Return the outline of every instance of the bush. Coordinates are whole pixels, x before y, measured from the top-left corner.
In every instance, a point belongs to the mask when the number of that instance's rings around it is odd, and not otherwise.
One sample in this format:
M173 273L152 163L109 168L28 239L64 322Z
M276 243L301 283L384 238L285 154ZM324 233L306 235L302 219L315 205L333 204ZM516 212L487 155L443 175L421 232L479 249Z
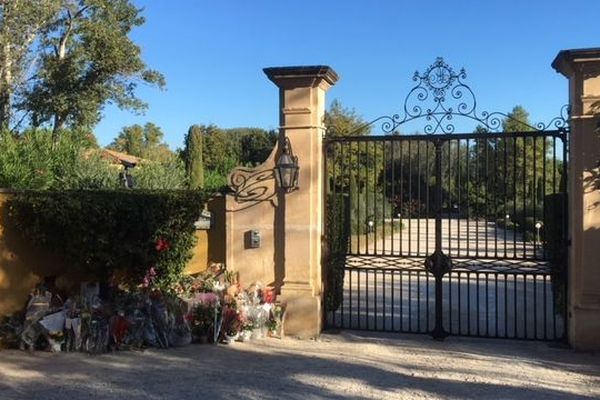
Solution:
M33 189L38 190L61 189L74 189L115 188L118 184L118 172L107 161L90 151L94 147L88 136L77 131L64 131L57 142L53 143L51 132L44 130L29 130L18 136L6 132L0 133L0 187L14 189Z
M166 189L174 189L178 190L188 188L187 179L183 162L176 158L164 163L154 162L148 162L137 166L130 171L135 180L135 189L161 190Z
M350 234L349 201L349 197L342 194L330 195L327 198L327 233L328 251L326 265L326 307L327 311L334 311L338 309L343 300L343 291L345 268L345 260Z
M191 257L191 251L195 244L195 230L194 223L199 217L205 198L204 193L195 191L175 192L153 191L103 190L99 191L28 192L17 194L9 203L9 215L13 223L27 240L61 256L71 266L83 272L92 274L102 282L106 282L116 272L121 272L132 282L139 283L150 268L154 266L158 273L157 284L162 288L167 288L179 278Z

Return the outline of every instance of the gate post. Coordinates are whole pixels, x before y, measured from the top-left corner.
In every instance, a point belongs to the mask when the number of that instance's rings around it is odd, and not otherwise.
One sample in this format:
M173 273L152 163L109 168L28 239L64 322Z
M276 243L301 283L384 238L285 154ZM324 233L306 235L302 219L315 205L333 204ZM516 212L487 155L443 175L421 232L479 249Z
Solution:
M263 69L268 78L279 87L279 111L280 115L279 144L288 138L293 152L298 157L299 171L298 190L287 194L280 193L278 207L282 207L283 221L282 237L275 237L276 246L283 247L285 271L281 293L282 298L287 304L286 318L284 324L285 334L300 337L314 337L320 333L322 322L321 302L322 298L321 263L321 246L323 206L323 166L322 139L324 132L325 92L338 81L338 75L328 66L307 66L305 67L279 67Z
M568 307L569 324L568 331L570 344L577 349L600 349L600 269L600 139L598 109L594 110L594 103L600 102L600 49L561 50L551 65L569 79L569 102L571 109L569 147L568 194L569 225L568 230L570 242L568 288L569 292Z

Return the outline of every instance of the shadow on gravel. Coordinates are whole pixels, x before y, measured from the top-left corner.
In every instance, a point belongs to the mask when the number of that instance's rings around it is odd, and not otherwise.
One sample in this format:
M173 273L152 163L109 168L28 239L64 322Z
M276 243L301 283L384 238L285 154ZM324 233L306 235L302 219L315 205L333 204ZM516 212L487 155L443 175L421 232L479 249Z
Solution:
M424 367L411 365L400 360L387 364L367 360L364 352L348 361L341 361L342 355L327 351L307 353L315 343L307 340L306 346L271 345L269 341L228 346L193 346L165 351L127 352L97 356L74 354L25 353L13 351L0 353L0 399L23 399L199 399L243 398L250 399L358 399L373 398L377 393L388 392L387 398L409 398L402 394L413 390L426 398L486 399L592 399L592 396L578 395L554 389L514 384L518 379L511 370L511 362L515 360L539 365L543 368L573 371L588 377L590 384L599 374L600 357L596 354L574 352L570 350L550 348L545 344L452 338L441 344L418 335L366 335L347 332L341 335L324 335L323 341L346 342L353 345L370 344L397 352L399 348L418 355L426 350L444 352L453 359L452 365L431 365L429 377L413 376L409 369ZM507 374L506 384L491 384L436 377L435 371L460 372L466 360L474 357L496 358L503 364L497 368L499 375ZM522 376L522 383L537 378Z

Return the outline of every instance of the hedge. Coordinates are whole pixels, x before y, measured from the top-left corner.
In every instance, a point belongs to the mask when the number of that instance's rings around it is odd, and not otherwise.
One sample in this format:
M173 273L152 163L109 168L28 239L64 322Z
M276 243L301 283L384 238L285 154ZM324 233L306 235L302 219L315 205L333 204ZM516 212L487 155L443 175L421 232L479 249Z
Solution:
M192 255L192 250L196 242L194 222L198 219L206 197L204 193L199 191L87 190L83 191L39 191L18 193L9 202L9 217L25 239L38 246L59 255L71 267L94 276L102 282L107 282L117 271L133 282L141 282L147 271L153 267L157 272L157 283L160 287L167 288L180 277Z

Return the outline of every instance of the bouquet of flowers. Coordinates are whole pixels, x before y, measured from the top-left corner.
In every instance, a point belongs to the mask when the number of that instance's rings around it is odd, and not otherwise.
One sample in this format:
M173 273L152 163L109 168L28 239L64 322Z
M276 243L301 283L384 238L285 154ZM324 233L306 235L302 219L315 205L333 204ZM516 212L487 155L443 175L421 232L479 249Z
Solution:
M213 292L203 292L197 294L194 299L194 306L190 315L189 318L191 325L192 334L202 342L214 342L219 336L221 321L221 309L219 296Z

